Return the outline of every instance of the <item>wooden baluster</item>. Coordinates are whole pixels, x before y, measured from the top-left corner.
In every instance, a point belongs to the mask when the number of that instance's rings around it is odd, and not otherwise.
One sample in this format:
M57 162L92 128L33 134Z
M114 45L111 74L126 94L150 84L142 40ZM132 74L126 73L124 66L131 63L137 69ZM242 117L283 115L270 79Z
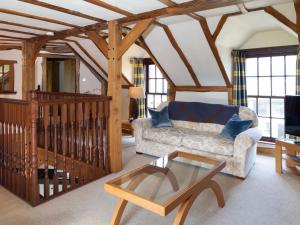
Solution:
M72 190L75 186L75 180L74 163L74 159L75 155L74 154L75 143L76 138L74 138L75 119L75 105L76 104L72 103L70 105L70 112L69 116L70 120L70 146L69 144L71 155L71 164L70 181L71 188Z
M95 167L97 167L96 154L96 126L95 128L96 124L97 118L96 112L97 108L97 102L92 102L92 165Z
M44 163L43 161L44 167L44 198L47 199L49 198L49 184L48 169L49 165L48 164L48 158L49 142L48 144L49 138L49 132L48 134L49 126L49 118L50 114L49 105L44 105L43 109L44 115L43 113L44 125Z
M31 202L31 191L32 191L30 187L31 183L30 174L30 152L31 144L30 146L31 134L31 120L32 115L31 114L31 109L32 107L30 103L27 107L26 122L24 133L25 143L25 150L24 148L25 154L25 168L26 186L26 200L30 202ZM31 115L31 116L29 116L27 115Z
M61 111L62 130L62 142L63 160L63 183L62 181L63 188L63 192L66 192L67 190L67 177L66 156L67 150L66 141L66 137L67 119L67 104L62 104Z
M84 116L85 132L85 162L89 164L90 162L90 150L89 133L89 125L90 111L89 102L85 102L84 107Z
M3 162L4 158L3 154L4 150L4 146L3 139L4 135L3 134L4 130L3 132L3 103L0 103L0 185L3 185L3 178L4 164Z
M108 138L109 133L108 128L109 130L109 122L108 124L109 116L109 102L107 99L104 103L105 109L104 108L105 125L105 143L104 147L105 163L105 169L106 173L109 173L110 171L110 162L109 147L110 149L109 142L109 136Z
M77 128L78 130L77 135L78 133L77 141L77 145L78 147L77 146L78 156L79 156L78 160L80 161L84 160L82 158L82 123L83 115L82 108L82 104L81 102L77 104Z
M54 171L53 178L54 194L55 196L58 192L58 176L57 172L58 168L57 166L58 162L57 156L58 158L57 150L58 152L58 135L57 131L58 127L58 105L56 104L54 104L52 110L53 108L53 119L54 135L53 139L54 143Z
M103 133L104 127L104 103L105 102L101 101L99 103L98 115L99 121L99 154L99 167L103 169L101 170L104 170L104 150L103 139L104 131Z

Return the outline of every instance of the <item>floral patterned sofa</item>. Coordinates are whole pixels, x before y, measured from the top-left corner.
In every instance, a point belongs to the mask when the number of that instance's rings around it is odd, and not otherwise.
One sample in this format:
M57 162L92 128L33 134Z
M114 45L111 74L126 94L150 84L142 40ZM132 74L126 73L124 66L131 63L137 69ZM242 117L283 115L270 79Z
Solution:
M225 173L233 175L244 179L249 173L255 162L256 157L257 143L263 135L258 127L258 120L257 116L253 111L246 107L239 107L239 115L241 119L249 119L253 120L253 124L251 128L241 133L233 140L223 138L220 134L224 126L219 124L172 120L174 126L170 128L151 128L151 119L138 119L133 122L134 134L136 141L137 152L160 157L170 153L176 150L184 151L209 157L225 160L227 164L223 171ZM158 110L162 109L168 103L164 103L159 106Z

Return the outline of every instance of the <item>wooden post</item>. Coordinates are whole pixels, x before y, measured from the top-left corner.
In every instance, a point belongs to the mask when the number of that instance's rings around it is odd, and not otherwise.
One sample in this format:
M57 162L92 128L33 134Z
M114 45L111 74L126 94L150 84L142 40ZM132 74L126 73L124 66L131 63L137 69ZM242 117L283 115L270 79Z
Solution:
M109 148L110 158L111 172L119 172L122 168L122 162L121 139L121 103L122 95L121 97L122 85L122 79L121 73L122 61L122 57L118 57L118 46L121 41L121 30L120 26L117 21L108 21L109 41L109 47L108 58L109 56L108 65L108 96L112 96L112 100L110 103L109 126Z

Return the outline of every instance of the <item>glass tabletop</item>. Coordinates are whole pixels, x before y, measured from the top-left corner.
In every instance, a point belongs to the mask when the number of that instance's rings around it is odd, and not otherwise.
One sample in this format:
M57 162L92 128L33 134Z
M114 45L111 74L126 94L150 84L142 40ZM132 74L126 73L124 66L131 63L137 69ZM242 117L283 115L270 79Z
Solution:
M162 205L170 199L172 199L184 192L191 186L200 182L203 178L211 173L216 167L220 166L220 161L215 160L187 153L180 152L176 152L166 156L155 160L149 164L135 170L117 178L110 182L109 183L120 189L137 195L151 201Z

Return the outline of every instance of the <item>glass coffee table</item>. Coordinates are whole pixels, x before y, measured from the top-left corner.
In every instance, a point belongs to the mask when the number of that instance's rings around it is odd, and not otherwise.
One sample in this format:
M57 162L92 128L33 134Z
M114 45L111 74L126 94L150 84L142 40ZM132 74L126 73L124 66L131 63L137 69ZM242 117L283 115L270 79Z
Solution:
M162 216L166 216L180 204L180 207L174 221L173 225L182 225L194 201L201 192L207 188L211 188L215 194L219 207L224 207L225 203L222 190L217 182L211 179L226 166L226 162L213 159L189 153L176 151L166 156L158 159L150 163L116 178L104 184L104 190L120 198L118 202L112 218L111 225L119 225L124 210L128 202L132 203Z

